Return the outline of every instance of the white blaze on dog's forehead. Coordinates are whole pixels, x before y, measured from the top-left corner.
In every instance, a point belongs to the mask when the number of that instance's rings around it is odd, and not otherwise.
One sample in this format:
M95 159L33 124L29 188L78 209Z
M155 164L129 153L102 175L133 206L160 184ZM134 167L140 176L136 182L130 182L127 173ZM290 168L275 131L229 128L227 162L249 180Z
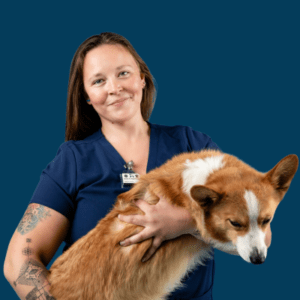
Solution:
M259 215L259 202L255 194L250 190L246 190L244 196L245 199L247 204L249 215L250 223L255 222L257 222L257 219Z
M259 228L258 223L258 218L260 209L259 205L259 201L254 193L250 190L246 190L244 195L247 205L250 224L249 225L249 231L243 236L239 236L236 243L237 249L241 257L243 257L246 261L250 262L250 256L255 248L266 258L267 252L267 248L264 241L265 239L265 233Z
M187 194L191 194L190 193L191 188L195 185L204 185L208 177L212 172L217 170L223 167L224 165L223 159L224 155L217 155L219 156L214 156L196 160L191 162L187 160L185 164L186 168L182 173L183 183L183 189Z

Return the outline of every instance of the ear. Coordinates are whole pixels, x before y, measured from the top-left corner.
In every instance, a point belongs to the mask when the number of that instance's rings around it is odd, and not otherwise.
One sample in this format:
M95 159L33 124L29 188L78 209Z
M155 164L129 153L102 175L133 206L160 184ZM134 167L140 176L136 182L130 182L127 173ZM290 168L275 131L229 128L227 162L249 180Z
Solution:
M265 180L269 181L278 192L285 193L288 189L293 178L297 170L299 161L297 155L291 154L282 159L276 166L267 173L264 179Z
M145 76L146 75L142 73L140 74L141 76L142 81L143 79L143 89L146 85Z
M199 203L201 207L205 208L209 207L213 204L215 203L222 198L222 194L220 194L216 192L213 190L201 185L195 185L197 186L193 186L190 191L192 198Z

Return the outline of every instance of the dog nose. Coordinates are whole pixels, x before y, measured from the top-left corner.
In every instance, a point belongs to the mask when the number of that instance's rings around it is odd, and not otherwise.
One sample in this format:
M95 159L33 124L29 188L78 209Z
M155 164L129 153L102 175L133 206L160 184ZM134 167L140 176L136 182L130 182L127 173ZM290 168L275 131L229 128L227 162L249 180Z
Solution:
M260 254L259 253L257 248L255 247L251 253L250 255L250 259L251 263L256 264L262 264L265 260L265 256Z

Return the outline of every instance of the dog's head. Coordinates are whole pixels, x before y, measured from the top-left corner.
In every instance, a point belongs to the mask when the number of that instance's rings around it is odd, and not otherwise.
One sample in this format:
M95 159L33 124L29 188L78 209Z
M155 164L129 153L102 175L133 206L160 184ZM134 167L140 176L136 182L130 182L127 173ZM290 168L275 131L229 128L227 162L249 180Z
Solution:
M272 220L277 207L287 191L298 167L298 159L296 155L289 155L283 159L271 170L264 174L250 168L224 168L213 174L205 185L196 185L191 188L190 192L192 197L202 209L203 213L203 218L202 222L206 232L206 236L215 247L221 249L227 245L233 245L239 254L245 261L257 264L264 262L267 254L267 248L265 244L265 236L267 227Z

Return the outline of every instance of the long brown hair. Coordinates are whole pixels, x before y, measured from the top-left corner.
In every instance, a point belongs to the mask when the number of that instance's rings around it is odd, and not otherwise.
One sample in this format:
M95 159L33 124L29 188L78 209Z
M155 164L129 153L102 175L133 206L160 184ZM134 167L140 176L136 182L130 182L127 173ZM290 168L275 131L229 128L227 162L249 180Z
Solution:
M95 132L101 128L101 121L99 116L92 106L87 104L88 96L84 88L83 79L83 67L84 59L88 51L101 45L108 44L119 44L126 48L132 55L136 61L140 69L140 73L144 75L145 79L146 85L143 91L141 106L141 110L142 116L145 121L149 120L151 114L153 109L156 97L156 89L154 83L154 79L145 63L135 50L128 40L119 34L109 32L105 32L98 35L91 36L82 43L77 50L72 60L70 70L68 89L67 101L66 122L65 141L72 140L81 140Z

